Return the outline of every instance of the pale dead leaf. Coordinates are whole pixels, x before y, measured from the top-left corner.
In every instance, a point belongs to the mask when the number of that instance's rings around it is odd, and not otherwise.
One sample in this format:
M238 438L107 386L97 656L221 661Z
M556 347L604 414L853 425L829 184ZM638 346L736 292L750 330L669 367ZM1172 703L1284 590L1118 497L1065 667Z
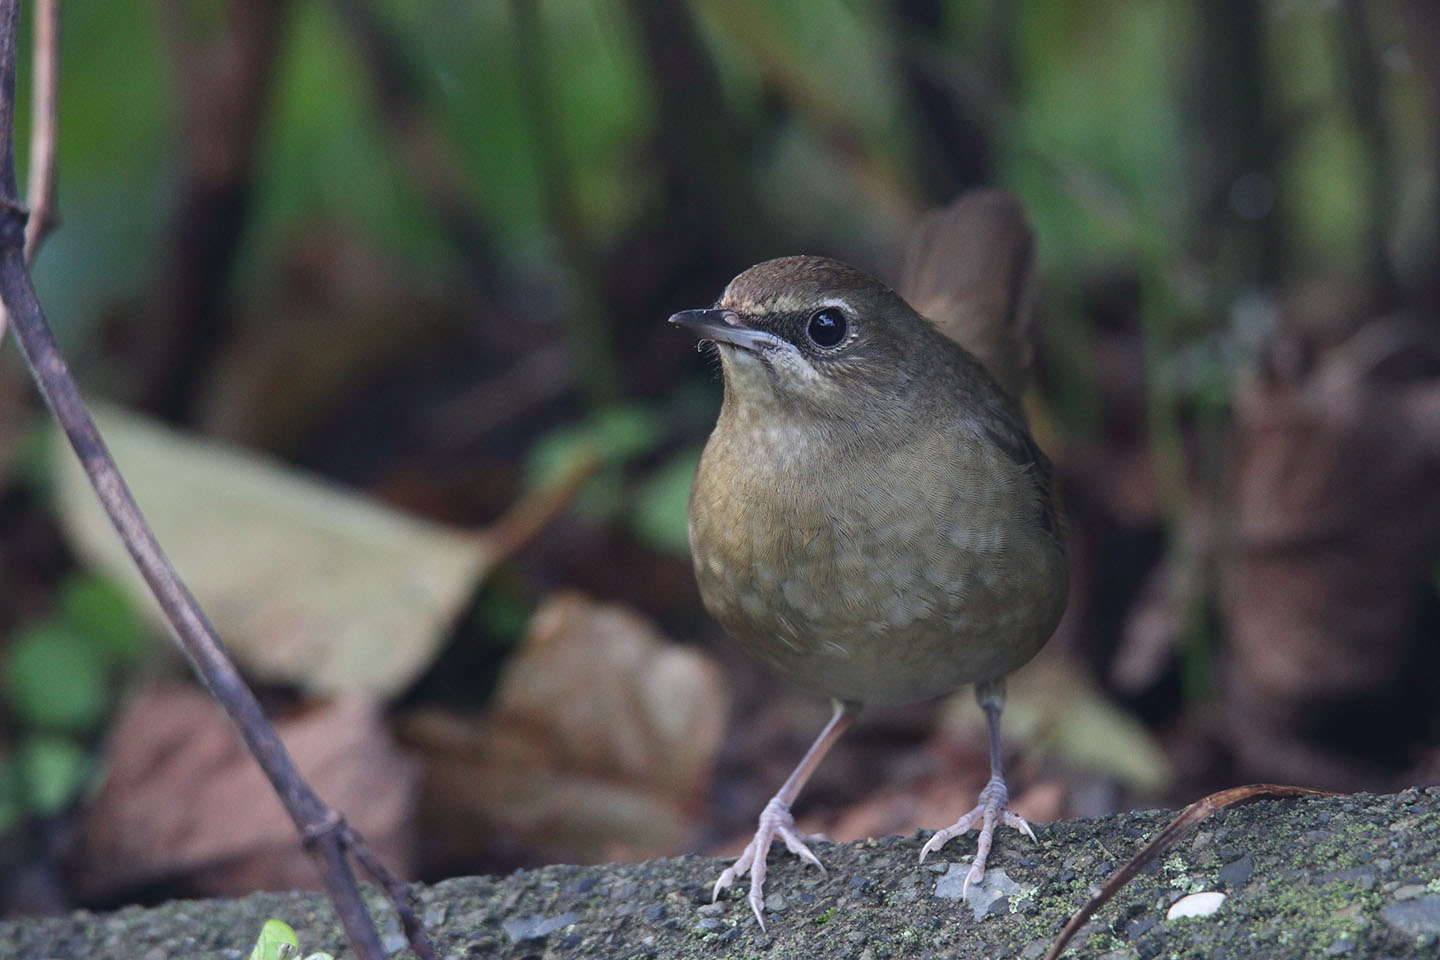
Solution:
M258 679L292 683L317 693L361 693L385 698L407 687L432 661L452 621L491 562L493 552L484 538L409 517L245 451L170 430L111 407L94 410L98 425L155 534L239 664ZM57 432L54 449L61 517L78 552L133 590L138 606L160 624L163 620L67 444Z
M712 766L723 734L727 705L720 669L706 656L663 639L653 626L631 611L571 594L549 600L534 617L526 641L507 666L490 715L474 723L433 711L409 717L402 725L403 736L427 760L426 808L432 831L444 836L447 856L479 855L500 834L550 858L597 862L623 857L649 857L679 852L705 803Z
M128 705L110 734L109 770L102 787L85 812L72 878L84 898L108 899L139 887L165 883L199 896L238 895L256 889L317 888L319 878L275 792L218 706L200 691L175 686L147 688ZM387 864L400 875L409 874L412 863L412 828L418 784L418 766L395 747L374 702L348 697L276 725L281 736L308 783L355 826Z

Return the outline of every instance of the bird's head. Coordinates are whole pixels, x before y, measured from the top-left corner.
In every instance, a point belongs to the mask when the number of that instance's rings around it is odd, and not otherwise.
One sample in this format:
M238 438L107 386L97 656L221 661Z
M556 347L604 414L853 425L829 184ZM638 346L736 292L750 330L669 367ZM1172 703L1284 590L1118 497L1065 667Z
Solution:
M700 339L716 344L722 360L728 402L773 414L856 421L870 413L899 410L911 397L928 395L924 380L935 375L955 348L895 292L867 274L838 261L814 256L792 256L759 263L733 279L713 308L677 312L669 321Z

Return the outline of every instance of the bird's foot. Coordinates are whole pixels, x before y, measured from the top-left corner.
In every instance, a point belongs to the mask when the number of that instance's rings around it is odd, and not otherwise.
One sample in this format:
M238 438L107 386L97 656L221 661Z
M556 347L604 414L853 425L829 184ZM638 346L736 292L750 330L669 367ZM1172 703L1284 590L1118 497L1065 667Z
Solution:
M969 885L981 882L996 826L1001 822L1022 832L1036 841L1035 834L1026 820L1009 809L1008 792L1003 777L993 776L980 794L978 805L949 827L937 831L925 844L919 857L922 863L930 853L938 850L951 839L965 833L979 825L976 851L972 866L963 885L962 892L968 892Z
M787 804L777 797L771 799L760 815L757 829L753 839L733 865L724 870L715 883L712 893L712 902L718 899L719 893L749 871L751 877L748 901L761 928L765 929L763 914L764 905L763 888L766 872L766 855L774 839L781 839L792 853L824 872L824 867L808 847L796 829L793 817Z

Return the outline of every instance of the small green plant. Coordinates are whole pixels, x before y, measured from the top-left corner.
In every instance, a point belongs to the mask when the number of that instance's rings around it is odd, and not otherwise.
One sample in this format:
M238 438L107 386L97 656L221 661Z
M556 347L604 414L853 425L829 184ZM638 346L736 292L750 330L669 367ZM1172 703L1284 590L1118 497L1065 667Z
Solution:
M300 953L298 938L292 927L280 920L272 918L266 921L262 928L260 936L251 952L249 960L298 960ZM310 955L303 960L334 960L333 956L327 953L317 952Z

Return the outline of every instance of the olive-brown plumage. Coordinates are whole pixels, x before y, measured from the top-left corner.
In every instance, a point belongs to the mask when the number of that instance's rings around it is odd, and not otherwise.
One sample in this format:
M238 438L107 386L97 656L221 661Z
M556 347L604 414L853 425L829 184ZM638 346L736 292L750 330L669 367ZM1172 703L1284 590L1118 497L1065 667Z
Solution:
M993 724L998 723L1003 677L1028 661L1049 638L1064 608L1067 582L1061 515L1049 462L1034 443L1015 400L971 354L879 281L843 263L819 257L788 257L759 264L734 278L714 308L677 314L671 321L718 346L724 372L725 402L696 474L690 502L690 537L697 579L706 607L747 651L797 684L837 700L836 717L766 811L751 849L721 878L716 891L750 869L752 906L760 918L765 851L776 836L804 858L816 862L795 832L787 809L815 763L861 705L913 701L978 683ZM981 848L985 848L997 817L1024 826L1007 808L996 743L991 795L975 813L987 815ZM961 224L936 224L927 220L931 235L967 236ZM1011 384L1022 383L1024 362L1013 355L1004 358ZM923 245L919 254L943 273L944 255ZM1024 340L969 323L996 343ZM928 289L944 293L943 277L927 277ZM1002 296L994 309L1014 312L1014 302Z

